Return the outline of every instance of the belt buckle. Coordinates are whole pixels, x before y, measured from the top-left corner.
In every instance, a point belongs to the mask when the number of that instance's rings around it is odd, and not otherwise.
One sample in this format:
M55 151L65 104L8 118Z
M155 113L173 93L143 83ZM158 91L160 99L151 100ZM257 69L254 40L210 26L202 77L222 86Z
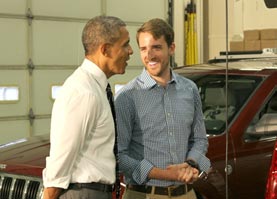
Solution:
M171 197L173 195L171 194L173 190L177 188L177 186L169 186L168 189L168 196Z

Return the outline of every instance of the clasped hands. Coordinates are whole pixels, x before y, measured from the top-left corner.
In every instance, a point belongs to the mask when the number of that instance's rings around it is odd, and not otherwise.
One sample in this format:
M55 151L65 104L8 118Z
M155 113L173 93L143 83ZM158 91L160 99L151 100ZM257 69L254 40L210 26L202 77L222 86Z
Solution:
M187 163L186 162L184 163L172 165L169 165L166 169L167 171L171 173L172 180L179 181L187 184L191 184L197 180L198 179L199 171L198 169L192 167Z

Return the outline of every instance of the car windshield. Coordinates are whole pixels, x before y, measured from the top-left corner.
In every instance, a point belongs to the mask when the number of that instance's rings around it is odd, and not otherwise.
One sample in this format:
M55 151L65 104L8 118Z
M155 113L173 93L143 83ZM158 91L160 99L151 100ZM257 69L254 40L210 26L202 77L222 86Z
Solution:
M204 74L206 75L184 75L188 78L192 80L197 84L201 98L204 117L207 133L209 135L218 135L224 132L226 127L226 115L228 118L228 123L232 122L232 120L237 112L238 113L245 103L250 96L262 81L262 77L253 76L233 75L228 75L228 89L226 89L226 76L222 74L221 75L217 74L210 75Z

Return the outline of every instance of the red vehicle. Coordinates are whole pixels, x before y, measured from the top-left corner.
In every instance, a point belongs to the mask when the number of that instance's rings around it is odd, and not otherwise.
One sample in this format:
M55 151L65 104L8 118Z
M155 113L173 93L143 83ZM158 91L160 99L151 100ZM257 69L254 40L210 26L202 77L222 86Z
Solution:
M239 61L230 60L227 71L225 60L213 60L213 63L173 68L176 72L193 80L198 86L202 101L204 117L209 143L208 157L211 159L212 167L207 179L202 179L193 184L200 198L205 199L222 199L227 197L231 199L259 199L263 198L270 199L277 198L277 178L276 174L277 168L276 140L277 136L277 58L246 59ZM30 138L0 146L0 199L13 198L19 199L24 198L32 199L40 198L42 187L41 172L45 164L45 159L49 151L49 136Z
M46 156L48 156L50 148L49 135L44 135L42 136L31 137L27 139L21 139L4 145L0 145L0 199L41 199L43 191L42 176L42 171L45 166L45 160ZM115 198L115 192L113 194L114 198ZM123 194L123 188L122 191Z
M277 157L272 155L275 151L275 145L277 133L277 58L264 58L262 59L247 59L240 61L235 61L231 60L228 64L228 70L226 70L226 63L219 60L212 60L216 63L211 64L177 68L175 71L193 80L198 86L202 100L203 110L207 133L209 140L209 148L207 156L209 157L212 163L212 168L207 180L201 180L194 184L197 191L201 194L203 198L227 198L234 199L236 198L255 199L265 198L267 179L269 179L269 188L276 185L276 181ZM272 196L267 195L266 199L277 198ZM276 193L276 188L271 190ZM226 131L226 125L228 125L228 131ZM271 165L275 165L270 169Z

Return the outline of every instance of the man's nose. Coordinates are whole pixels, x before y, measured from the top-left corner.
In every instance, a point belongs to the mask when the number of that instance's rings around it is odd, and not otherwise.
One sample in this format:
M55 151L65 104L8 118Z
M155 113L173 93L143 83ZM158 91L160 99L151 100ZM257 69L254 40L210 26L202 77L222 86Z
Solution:
M154 50L151 49L147 50L147 54L149 60L150 59L152 58L154 54L153 55L153 51Z

